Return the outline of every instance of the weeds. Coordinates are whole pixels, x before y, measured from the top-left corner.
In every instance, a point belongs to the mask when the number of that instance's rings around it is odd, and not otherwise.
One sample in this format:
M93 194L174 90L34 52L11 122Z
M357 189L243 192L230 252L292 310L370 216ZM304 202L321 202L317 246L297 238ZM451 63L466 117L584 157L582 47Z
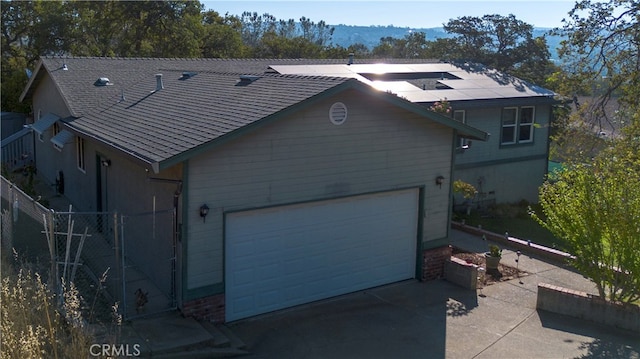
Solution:
M0 359L25 358L56 358L74 359L87 358L91 345L96 342L96 337L85 321L82 312L82 297L73 283L63 283L61 295L57 296L53 290L43 281L41 275L27 263L19 262L15 250L13 263L3 255L1 266L2 276L0 294L0 333L2 333L2 347L0 351ZM113 307L113 324L119 326L122 320L118 313L117 302Z

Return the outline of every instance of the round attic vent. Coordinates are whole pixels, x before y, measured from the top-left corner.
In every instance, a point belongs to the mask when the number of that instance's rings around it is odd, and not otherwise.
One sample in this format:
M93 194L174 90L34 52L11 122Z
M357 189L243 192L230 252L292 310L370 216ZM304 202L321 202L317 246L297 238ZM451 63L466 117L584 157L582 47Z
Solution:
M331 107L329 112L330 120L334 125L340 125L344 123L346 121L347 117L347 108L345 104L341 102L335 102Z

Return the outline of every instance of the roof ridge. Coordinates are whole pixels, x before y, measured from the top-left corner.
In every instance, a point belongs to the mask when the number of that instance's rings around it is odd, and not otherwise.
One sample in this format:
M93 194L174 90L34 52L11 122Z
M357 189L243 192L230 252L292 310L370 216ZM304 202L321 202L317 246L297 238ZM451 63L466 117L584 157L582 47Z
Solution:
M212 62L262 62L267 63L271 62L275 63L292 62L302 62L306 63L310 61L318 62L328 64L338 64L342 61L347 65L347 59L341 58L331 58L327 59L323 58L246 58L218 58L196 57L147 57L133 56L129 57L125 56L86 56L64 55L42 55L41 58L48 59L61 59L98 60L157 60L165 61L169 60L186 61L192 61L197 62L201 61ZM371 61L398 61L399 59L361 59L367 63ZM419 61L419 59L410 59L412 60ZM404 59L399 60L403 61Z
M337 80L343 82L350 79L349 77L322 75L289 74L255 72L247 71L224 71L212 69L213 70L192 70L199 74L205 74L227 76L238 76L247 75L274 78L287 78L310 79L328 79ZM187 68L183 69L172 69L159 67L158 71L170 73L181 73L191 71Z
M189 57L134 57L112 56L85 56L63 55L42 55L41 58L48 59L69 59L92 60L98 59L101 60L160 60L165 61L169 60L190 61L232 61L237 59L213 58Z

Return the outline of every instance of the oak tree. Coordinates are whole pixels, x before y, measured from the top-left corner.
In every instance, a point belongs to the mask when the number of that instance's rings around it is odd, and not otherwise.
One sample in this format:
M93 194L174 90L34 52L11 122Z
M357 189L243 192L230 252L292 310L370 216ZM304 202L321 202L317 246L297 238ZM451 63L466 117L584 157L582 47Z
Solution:
M512 14L506 16L491 14L480 17L465 16L454 19L443 25L445 30L454 37L444 41L448 46L443 49L447 52L443 56L450 60L477 62L537 84L544 84L550 62L550 55L545 37L533 37L533 26L517 18Z

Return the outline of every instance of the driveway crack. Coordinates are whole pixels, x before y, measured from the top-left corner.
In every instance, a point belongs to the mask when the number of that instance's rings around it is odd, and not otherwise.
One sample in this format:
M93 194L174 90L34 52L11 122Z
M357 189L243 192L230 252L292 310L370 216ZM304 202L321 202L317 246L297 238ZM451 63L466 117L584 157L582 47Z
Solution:
M528 315L524 318L517 324L503 335L502 335L481 351L476 354L471 358L476 358L483 353L489 349L512 332L517 328L522 325L522 324L536 313L536 310L532 310L529 315Z

